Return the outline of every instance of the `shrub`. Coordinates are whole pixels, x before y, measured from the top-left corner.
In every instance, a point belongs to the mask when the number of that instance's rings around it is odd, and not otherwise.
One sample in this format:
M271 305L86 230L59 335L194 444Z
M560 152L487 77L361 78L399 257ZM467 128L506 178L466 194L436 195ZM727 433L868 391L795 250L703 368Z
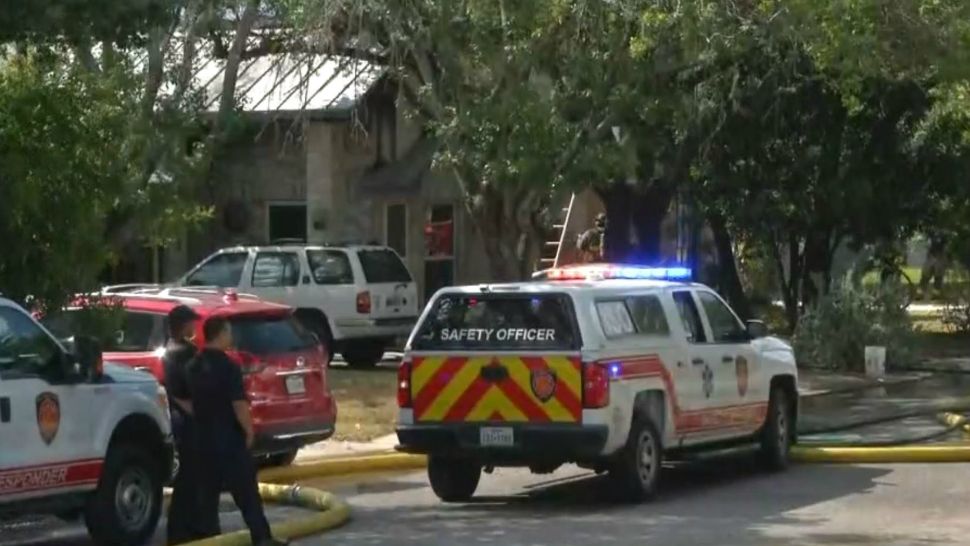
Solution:
M859 372L864 371L864 346L885 346L887 350L887 365L901 366L913 363L915 356L913 347L914 333L911 319L906 309L909 297L907 288L894 283L860 287L847 280L824 296L800 319L794 335L794 345L796 357L800 365Z
M941 322L948 331L964 334L970 333L970 287L965 283L961 283L954 288L950 288L947 292L944 305L941 316Z

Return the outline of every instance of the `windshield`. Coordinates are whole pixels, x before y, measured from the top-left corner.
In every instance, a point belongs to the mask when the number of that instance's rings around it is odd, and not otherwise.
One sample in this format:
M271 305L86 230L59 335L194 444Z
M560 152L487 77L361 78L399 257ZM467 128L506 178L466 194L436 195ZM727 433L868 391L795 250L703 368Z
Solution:
M441 349L464 350L577 350L581 344L574 318L571 300L564 294L550 294L523 296L491 295L475 296L447 294L436 299L430 312L422 323L412 344L415 350L437 350Z
M313 335L306 331L296 319L290 316L236 316L229 319L232 330L234 343L237 349L256 355L266 355L302 351L314 348L317 342Z
M367 283L411 283L412 279L409 271L394 251L386 250L359 250L358 255Z

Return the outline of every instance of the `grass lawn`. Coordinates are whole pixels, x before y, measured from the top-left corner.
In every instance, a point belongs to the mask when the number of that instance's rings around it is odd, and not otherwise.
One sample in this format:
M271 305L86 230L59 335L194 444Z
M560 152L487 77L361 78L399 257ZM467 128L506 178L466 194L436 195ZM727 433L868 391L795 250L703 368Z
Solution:
M337 367L328 369L328 380L338 407L338 415L335 434L332 439L359 442L365 442L394 432L394 426L397 415L396 388L396 370L392 368L378 368L370 370L355 370Z
M957 333L949 331L941 321L938 314L912 314L914 327L917 331L916 340L917 347L921 358L942 358L965 357L970 356L970 335Z

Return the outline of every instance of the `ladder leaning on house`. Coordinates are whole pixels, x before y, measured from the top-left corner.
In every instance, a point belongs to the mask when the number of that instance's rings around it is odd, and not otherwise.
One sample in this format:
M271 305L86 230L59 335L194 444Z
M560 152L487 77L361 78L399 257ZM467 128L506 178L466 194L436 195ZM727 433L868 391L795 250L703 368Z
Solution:
M569 201L567 206L561 208L559 220L552 225L551 240L544 242L539 262L539 269L545 269L559 266L562 258L563 260L563 246L566 242L567 234L573 207L576 197L575 193L570 195Z

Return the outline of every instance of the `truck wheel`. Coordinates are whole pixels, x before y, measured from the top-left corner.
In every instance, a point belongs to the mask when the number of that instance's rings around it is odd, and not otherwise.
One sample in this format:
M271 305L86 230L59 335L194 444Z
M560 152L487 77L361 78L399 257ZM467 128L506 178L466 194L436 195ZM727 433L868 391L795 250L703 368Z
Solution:
M792 423L790 406L788 400L788 394L784 389L776 387L771 391L766 419L760 438L762 459L770 470L782 470L788 467L792 439L791 428Z
M640 502L651 499L655 495L660 476L663 457L662 445L659 434L655 426L648 417L636 416L632 424L627 442L610 468L610 476L623 499L633 502Z
M428 463L428 476L433 491L443 502L461 502L468 501L473 496L481 477L481 465L469 460L436 456L430 456Z
M341 352L348 365L352 367L365 368L376 366L382 359L385 351L385 347L383 343L378 341L355 341L353 342L348 342L347 345Z
M162 506L162 485L157 464L145 450L131 445L118 445L110 449L96 491L89 500L85 509L85 524L95 544L130 546L145 544L155 532Z

